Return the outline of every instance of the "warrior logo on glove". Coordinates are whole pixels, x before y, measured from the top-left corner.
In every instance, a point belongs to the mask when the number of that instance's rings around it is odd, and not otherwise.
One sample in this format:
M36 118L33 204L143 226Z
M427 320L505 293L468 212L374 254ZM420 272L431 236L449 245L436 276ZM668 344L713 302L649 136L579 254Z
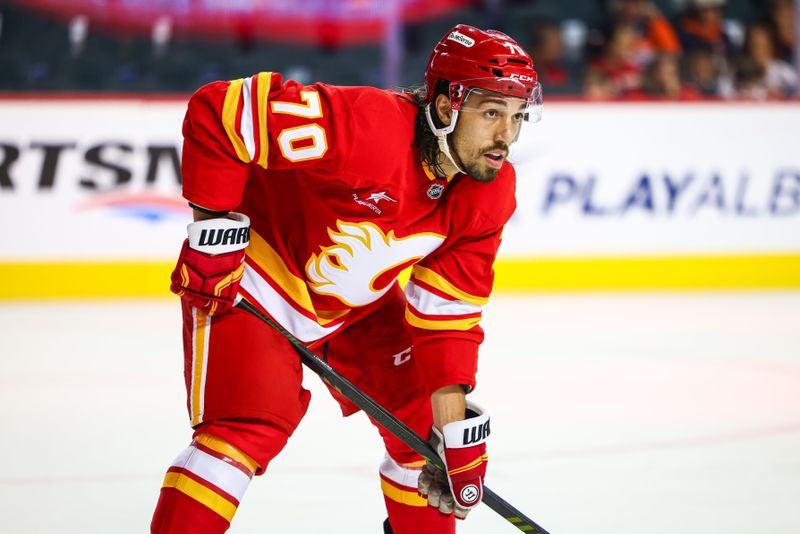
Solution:
M480 494L478 487L474 485L468 485L463 488L460 495L463 502L471 503L475 502L478 498Z
M249 242L249 227L241 227L239 228L217 229L202 229L199 238L199 246L230 245L242 245L246 246Z
M490 421L488 420L483 424L469 427L464 429L463 441L463 445L467 445L476 444L490 435Z

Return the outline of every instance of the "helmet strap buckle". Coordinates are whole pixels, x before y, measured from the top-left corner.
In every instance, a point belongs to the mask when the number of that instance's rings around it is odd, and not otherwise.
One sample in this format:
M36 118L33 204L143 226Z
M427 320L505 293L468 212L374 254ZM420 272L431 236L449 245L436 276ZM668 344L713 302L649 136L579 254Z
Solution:
M432 104L428 103L425 107L425 114L429 127L437 138L439 149L449 161L459 172L464 173L463 169L456 162L452 156L447 138L448 135L453 132L457 121L459 112L457 109L453 109L450 124L442 128L437 128L433 119L431 108Z

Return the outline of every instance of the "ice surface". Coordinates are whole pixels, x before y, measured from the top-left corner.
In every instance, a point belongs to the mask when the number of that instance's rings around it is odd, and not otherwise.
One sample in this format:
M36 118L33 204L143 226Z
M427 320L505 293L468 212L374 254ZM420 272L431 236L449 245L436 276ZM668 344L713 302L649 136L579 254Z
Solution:
M800 527L800 293L713 293L637 295L496 295L487 307L483 324L486 330L475 399L488 408L493 418L488 485L554 534L797 534ZM0 530L13 533L145 533L165 469L188 442L180 346L180 319L176 301L0 303ZM306 383L314 395L309 413L282 455L271 464L267 476L254 480L233 522L232 533L379 533L385 515L376 472L383 452L376 434L361 414L344 420L315 375L307 372ZM481 506L458 530L463 534L518 532L487 508Z

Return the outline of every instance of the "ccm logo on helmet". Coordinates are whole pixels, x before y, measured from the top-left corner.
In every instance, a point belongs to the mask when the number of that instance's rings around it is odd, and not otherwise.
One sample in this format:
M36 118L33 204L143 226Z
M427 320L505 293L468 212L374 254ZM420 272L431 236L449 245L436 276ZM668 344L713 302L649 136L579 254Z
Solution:
M509 75L511 79L517 79L524 82L533 82L533 77L531 76L519 74L513 74L513 73Z
M457 31L454 31L449 35L447 39L457 42L467 47L471 47L475 45L475 40Z

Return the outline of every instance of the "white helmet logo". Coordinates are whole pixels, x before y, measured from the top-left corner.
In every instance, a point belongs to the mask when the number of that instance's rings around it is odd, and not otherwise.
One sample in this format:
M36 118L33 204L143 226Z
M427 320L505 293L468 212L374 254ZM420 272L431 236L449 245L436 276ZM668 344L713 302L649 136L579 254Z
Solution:
M453 31L447 38L448 39L459 43L467 47L471 47L475 45L475 40L457 31Z

